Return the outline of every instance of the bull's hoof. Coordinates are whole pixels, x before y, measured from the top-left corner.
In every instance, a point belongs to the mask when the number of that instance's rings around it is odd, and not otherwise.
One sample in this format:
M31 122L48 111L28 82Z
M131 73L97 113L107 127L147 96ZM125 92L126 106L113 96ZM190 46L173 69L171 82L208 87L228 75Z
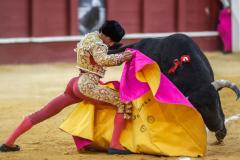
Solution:
M227 134L227 131L225 127L224 129L216 131L215 134L215 136L219 143L220 142L221 143Z

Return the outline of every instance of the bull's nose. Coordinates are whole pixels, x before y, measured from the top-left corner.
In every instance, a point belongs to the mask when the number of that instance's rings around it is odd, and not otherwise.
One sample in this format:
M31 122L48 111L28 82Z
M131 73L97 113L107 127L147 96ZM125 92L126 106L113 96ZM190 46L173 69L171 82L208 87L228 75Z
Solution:
M215 134L215 136L218 141L218 142L222 142L226 135L227 135L227 131L225 127L224 129L216 131Z

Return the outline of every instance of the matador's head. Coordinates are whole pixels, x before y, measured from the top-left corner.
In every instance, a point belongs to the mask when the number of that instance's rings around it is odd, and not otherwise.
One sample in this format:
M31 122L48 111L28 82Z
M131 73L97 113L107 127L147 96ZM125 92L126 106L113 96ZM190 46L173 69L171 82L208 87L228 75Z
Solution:
M99 33L101 33L108 37L112 42L110 46L114 45L115 43L120 42L124 35L125 35L125 31L123 27L120 24L120 23L114 20L107 20L99 29ZM104 38L104 43L109 44L107 40L105 39Z

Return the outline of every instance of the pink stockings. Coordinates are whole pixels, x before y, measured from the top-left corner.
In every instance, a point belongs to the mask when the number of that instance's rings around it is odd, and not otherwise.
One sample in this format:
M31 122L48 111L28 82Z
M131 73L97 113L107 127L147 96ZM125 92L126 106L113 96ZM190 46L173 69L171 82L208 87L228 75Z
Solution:
M110 146L112 148L123 150L125 149L120 145L120 140L119 142L120 138L121 132L124 128L125 126L125 122L124 115L121 113L116 113L114 121L114 127L112 136L112 140Z
M13 146L16 139L31 128L32 126L41 122L55 115L61 111L63 109L68 106L79 102L86 97L79 94L79 93L75 93L79 90L77 88L76 90L78 77L75 77L70 80L66 88L65 92L52 100L40 110L28 116L26 116L19 126L15 129L13 133L6 139L5 144L9 146ZM121 145L119 143L119 139L124 123L123 114L116 114L114 125L113 137L112 138L111 147L114 148L121 149ZM93 103L95 102L93 99Z
M21 123L10 136L6 139L5 144L9 146L12 146L17 138L32 127L32 126L41 122L55 115L61 111L64 108L70 105L81 101L82 100L74 95L72 87L75 81L77 81L77 78L79 77L74 77L76 78L71 79L67 86L65 91L64 94L60 95L52 100L40 110L30 115L25 117L23 121Z

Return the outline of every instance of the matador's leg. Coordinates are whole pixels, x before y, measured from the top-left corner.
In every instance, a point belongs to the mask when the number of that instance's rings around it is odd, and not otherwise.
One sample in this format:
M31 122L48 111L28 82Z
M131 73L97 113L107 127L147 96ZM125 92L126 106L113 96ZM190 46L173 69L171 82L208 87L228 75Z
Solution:
M116 91L112 89L106 87L102 87L98 85L99 81L99 77L93 74L85 73L81 75L80 76L80 77L77 84L74 85L74 92L77 96L82 98L83 99L88 99L94 103L105 103L113 105L117 107L118 109L114 119L114 125L110 147L107 151L111 154L117 154L115 153L122 154L129 154L129 151L126 151L122 145L120 143L120 137L121 133L124 128L125 124L125 120L123 119L130 119L131 116L129 115L131 110L129 107L131 105L127 105L121 102L119 96L119 92Z
M78 102L82 101L82 99L75 96L72 89L73 87L74 82L77 82L78 78L79 77L75 77L70 80L68 84L64 93L58 96L45 105L38 111L37 111L32 114L25 117L24 119L12 133L7 138L2 146L0 146L0 152L16 151L20 150L20 147L15 145L14 144L17 138L32 128L32 126L45 120L55 115L61 111L61 110L70 105Z
M105 103L110 104L117 107L118 109L117 113L124 113L124 117L125 119L129 119L130 117L131 109L129 109L129 107L129 105L125 104L120 101L119 92L110 88L98 86L99 78L97 75L86 73L85 73L81 75L78 81L78 88L79 92L77 96L81 97L85 95L85 99L89 99L96 103ZM76 95L76 90L75 93ZM128 108L128 109L124 109L127 108Z

